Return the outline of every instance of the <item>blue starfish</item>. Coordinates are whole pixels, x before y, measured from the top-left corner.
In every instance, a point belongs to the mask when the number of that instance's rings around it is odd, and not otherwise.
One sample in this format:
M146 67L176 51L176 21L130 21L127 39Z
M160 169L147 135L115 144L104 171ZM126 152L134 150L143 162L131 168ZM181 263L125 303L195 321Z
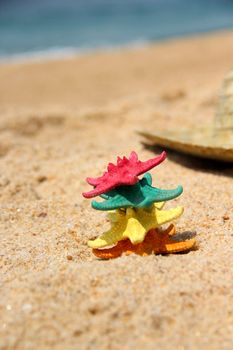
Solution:
M102 201L103 202L92 201L91 205L95 209L104 211L117 209L122 208L127 208L131 207L138 208L150 207L153 203L167 201L173 199L177 197L183 192L183 188L179 185L176 189L169 190L165 190L154 187L151 186L152 182L152 178L150 173L146 173L140 181L134 185L124 186L120 186L110 191L105 194L101 194L101 197L106 200Z

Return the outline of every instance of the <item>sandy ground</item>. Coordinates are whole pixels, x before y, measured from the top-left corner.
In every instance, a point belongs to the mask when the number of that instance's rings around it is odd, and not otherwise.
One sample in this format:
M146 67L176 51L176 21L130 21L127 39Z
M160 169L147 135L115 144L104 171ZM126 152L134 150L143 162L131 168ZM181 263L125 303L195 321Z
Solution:
M82 199L81 192L89 188L84 177L101 175L108 161L114 161L117 155L128 155L134 148L145 161L161 150L144 146L137 130L152 130L165 125L172 127L205 124L212 120L217 103L219 88L226 72L233 66L233 31L207 36L161 43L148 48L94 54L63 61L0 65L0 206L1 281L0 290L0 349L80 349L127 349L233 349L233 169L229 166L218 166L169 152L167 161L152 171L154 185L168 189L182 183L185 191L180 198L169 203L168 208L179 204L185 207L184 215L176 223L179 232L196 232L199 249L186 254L147 257L131 256L109 261L100 261L94 257L86 244L87 240L96 236L108 227L105 214L91 210L90 201Z

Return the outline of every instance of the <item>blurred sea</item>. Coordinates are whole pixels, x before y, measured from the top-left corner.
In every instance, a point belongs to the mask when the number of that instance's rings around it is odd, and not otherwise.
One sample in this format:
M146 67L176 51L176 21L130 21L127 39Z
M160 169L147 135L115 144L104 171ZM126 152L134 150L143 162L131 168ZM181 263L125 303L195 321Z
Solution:
M184 36L197 33L223 29L233 27L233 0L0 0L0 58L3 59L45 56L64 56L79 52L84 52L97 49L105 49L124 46L141 45L151 42L173 37Z

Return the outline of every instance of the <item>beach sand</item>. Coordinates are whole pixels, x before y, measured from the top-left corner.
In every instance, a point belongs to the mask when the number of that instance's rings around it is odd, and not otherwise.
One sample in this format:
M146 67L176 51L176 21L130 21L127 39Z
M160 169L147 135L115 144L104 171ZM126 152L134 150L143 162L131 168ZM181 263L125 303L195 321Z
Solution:
M65 350L108 349L179 349L232 349L233 345L233 169L228 165L216 168L213 164L168 152L168 159L151 172L155 187L170 188L183 184L184 194L166 205L170 208L179 204L185 207L184 215L176 222L177 232L195 232L199 248L186 254L142 257L134 255L108 261L101 261L94 257L87 245L87 240L95 237L109 226L105 214L91 209L90 200L84 200L81 193L89 189L85 177L101 175L109 161L115 161L117 155L128 155L134 149L144 161L159 153L159 149L145 146L136 130L152 130L166 126L170 127L203 125L211 122L214 116L220 86L225 75L233 65L233 32L223 32L203 36L163 42L149 47L91 54L59 61L5 64L0 64L0 206L1 277L0 294L0 349L61 349Z

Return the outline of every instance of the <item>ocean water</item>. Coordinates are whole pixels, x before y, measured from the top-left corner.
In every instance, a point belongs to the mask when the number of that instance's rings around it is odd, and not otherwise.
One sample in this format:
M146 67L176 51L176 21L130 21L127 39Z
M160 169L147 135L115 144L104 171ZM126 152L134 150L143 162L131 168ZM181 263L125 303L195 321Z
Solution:
M102 49L131 45L139 45L168 38L182 36L233 27L233 0L0 0L0 58L6 58L43 55L49 55L60 56L89 50Z

